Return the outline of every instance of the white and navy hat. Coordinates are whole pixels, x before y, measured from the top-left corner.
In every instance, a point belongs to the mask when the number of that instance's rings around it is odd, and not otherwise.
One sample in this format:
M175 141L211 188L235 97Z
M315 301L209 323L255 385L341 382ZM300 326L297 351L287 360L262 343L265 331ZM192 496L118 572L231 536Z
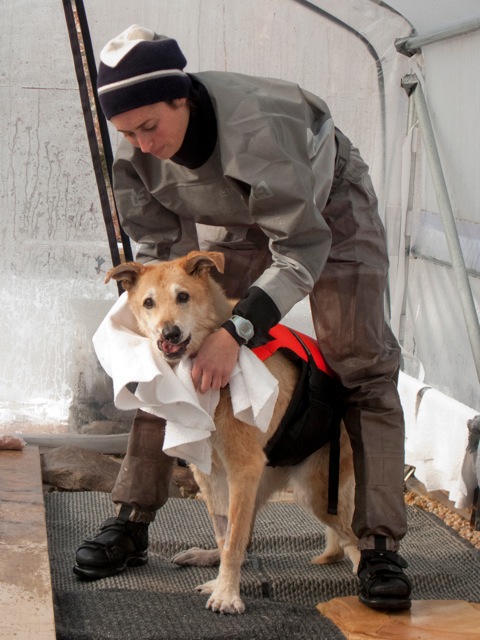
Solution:
M139 26L133 25L107 43L101 52L97 83L98 93L101 106L107 119L124 112L143 106L163 101L167 101L189 96L192 81L183 70L187 62L176 41Z

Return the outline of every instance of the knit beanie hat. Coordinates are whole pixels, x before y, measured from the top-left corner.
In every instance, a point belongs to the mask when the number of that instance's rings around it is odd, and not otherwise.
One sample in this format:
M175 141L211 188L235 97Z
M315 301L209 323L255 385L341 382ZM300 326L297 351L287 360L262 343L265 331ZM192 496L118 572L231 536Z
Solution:
M113 116L133 109L158 102L171 100L189 96L192 81L183 70L187 62L176 41L165 36L159 35L148 29L136 25L132 26L107 43L101 52L97 83L99 100L103 111L109 121Z

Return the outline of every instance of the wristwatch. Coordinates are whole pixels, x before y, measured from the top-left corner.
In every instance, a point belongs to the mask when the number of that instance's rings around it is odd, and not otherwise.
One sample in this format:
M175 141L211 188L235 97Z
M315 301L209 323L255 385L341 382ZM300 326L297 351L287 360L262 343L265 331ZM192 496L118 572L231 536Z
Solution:
M248 320L242 317L237 315L233 315L230 319L234 326L237 335L245 341L245 344L249 342L253 338L254 334L254 328L252 323Z

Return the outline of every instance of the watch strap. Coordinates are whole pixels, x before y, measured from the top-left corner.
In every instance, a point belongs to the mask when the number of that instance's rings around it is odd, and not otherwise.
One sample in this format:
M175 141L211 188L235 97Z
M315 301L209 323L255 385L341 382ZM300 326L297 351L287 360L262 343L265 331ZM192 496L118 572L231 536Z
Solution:
M264 343L268 340L268 331L281 320L281 314L277 306L269 295L259 287L252 285L249 289L245 297L240 300L234 307L232 311L232 315L238 315L251 321L255 328L255 337L248 343L252 346L257 346Z
M243 338L237 333L236 328L232 320L228 319L226 322L222 324L222 328L226 329L231 336L235 339L237 343L241 346L245 345L246 343L245 339Z

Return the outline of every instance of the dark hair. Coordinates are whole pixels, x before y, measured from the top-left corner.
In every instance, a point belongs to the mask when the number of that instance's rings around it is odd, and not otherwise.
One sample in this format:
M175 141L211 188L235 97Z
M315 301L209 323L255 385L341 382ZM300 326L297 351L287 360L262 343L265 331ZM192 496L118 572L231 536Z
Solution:
M200 92L196 88L192 86L189 94L187 97L187 101L186 103L190 111L196 111L199 105L200 101ZM175 99L165 100L165 101L170 107L175 107Z

